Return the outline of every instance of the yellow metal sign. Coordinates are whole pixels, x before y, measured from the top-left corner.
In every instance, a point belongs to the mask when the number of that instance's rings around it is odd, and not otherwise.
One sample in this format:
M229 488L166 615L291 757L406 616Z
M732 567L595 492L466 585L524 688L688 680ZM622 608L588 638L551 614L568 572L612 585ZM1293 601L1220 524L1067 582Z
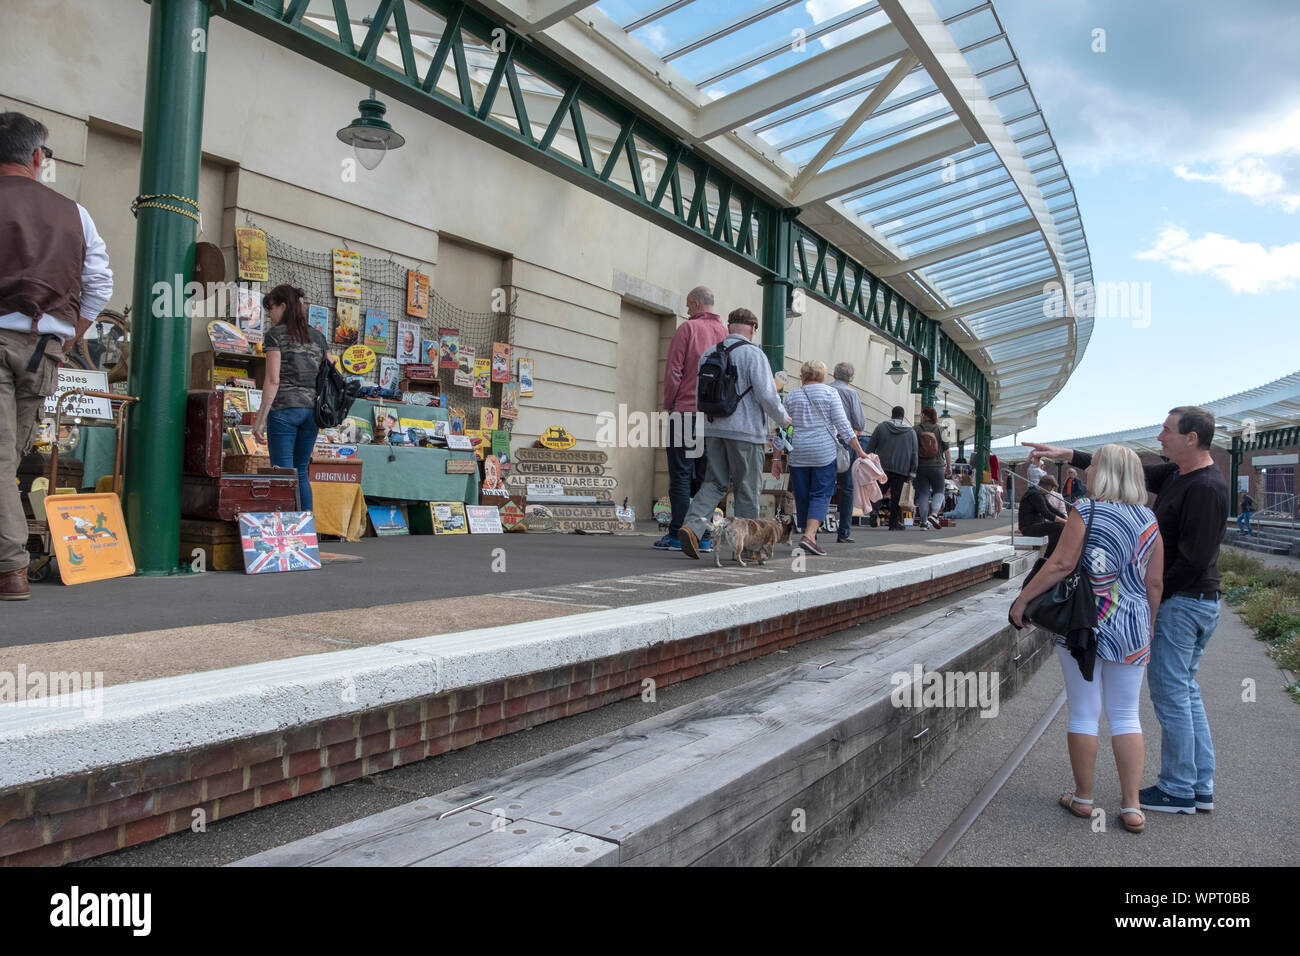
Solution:
M376 356L374 350L364 345L359 344L348 347L344 352L342 358L342 364L345 371L354 374L362 375L372 370L376 364Z
M45 500L51 549L56 555L61 579L68 585L134 574L135 568L118 496L111 494L62 495Z
M570 449L576 444L576 438L563 426L550 426L543 434L540 439L542 445L547 448L556 449Z

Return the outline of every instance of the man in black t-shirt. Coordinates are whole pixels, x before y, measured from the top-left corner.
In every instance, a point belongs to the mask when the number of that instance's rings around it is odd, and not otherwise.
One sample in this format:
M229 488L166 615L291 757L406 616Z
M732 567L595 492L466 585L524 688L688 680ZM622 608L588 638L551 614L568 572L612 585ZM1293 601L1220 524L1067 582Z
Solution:
M1227 482L1210 454L1215 427L1214 415L1195 406L1179 406L1170 411L1158 437L1167 462L1143 467L1148 490L1156 495L1154 509L1163 541L1165 558L1162 598L1155 622L1147 676L1152 702L1162 729L1161 769L1157 784L1139 792L1142 809L1189 814L1213 809L1213 776L1215 759L1207 717L1195 677L1203 652L1217 625L1219 616L1218 552L1226 529L1229 502ZM1076 468L1086 468L1092 460L1089 454L1058 447L1026 443L1034 450L1029 459L1069 460Z

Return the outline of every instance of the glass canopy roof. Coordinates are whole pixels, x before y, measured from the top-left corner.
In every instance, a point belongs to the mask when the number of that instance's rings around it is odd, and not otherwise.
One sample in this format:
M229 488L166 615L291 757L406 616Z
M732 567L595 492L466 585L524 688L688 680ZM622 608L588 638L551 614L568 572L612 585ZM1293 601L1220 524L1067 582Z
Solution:
M935 319L983 369L990 383L995 436L1027 428L1080 362L1090 337L1093 318L1074 312L1047 284L1077 288L1093 281L1087 242L1070 177L991 1L969 0L646 0L477 0L525 35L626 96L636 107L801 212L801 218L824 234L834 222L833 240ZM417 56L432 53L443 22L426 11L413 26ZM486 83L496 56L467 42L468 67ZM559 90L521 69L519 83L530 97L558 98ZM311 12L326 29L329 3L313 0ZM592 147L616 135L595 122ZM379 58L400 59L396 44L384 43ZM957 396L952 411L962 413L965 396Z

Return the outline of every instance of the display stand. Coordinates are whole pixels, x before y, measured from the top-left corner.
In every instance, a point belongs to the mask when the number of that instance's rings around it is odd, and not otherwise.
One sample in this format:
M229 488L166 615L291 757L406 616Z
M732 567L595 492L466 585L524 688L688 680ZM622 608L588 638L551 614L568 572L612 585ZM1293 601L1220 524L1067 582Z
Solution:
M478 504L478 474L446 474L445 462L450 459L475 459L473 452L453 452L443 448L426 448L365 443L356 445L357 459L363 463L361 490L365 496L395 500L423 502L432 501L460 501L470 504ZM401 418L429 421L448 421L446 408L356 400L351 411L352 417L365 417L373 421L374 409L377 405L397 409Z

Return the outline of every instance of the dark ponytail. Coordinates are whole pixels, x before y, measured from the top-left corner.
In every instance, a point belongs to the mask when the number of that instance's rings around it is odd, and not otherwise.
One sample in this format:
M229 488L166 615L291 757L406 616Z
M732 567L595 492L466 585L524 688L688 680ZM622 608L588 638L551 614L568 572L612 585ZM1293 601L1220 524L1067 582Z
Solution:
M286 308L282 321L290 340L300 344L309 344L311 340L308 319L308 304L303 290L288 284L282 284L276 286L263 297L263 308L267 309L276 304L284 304Z

